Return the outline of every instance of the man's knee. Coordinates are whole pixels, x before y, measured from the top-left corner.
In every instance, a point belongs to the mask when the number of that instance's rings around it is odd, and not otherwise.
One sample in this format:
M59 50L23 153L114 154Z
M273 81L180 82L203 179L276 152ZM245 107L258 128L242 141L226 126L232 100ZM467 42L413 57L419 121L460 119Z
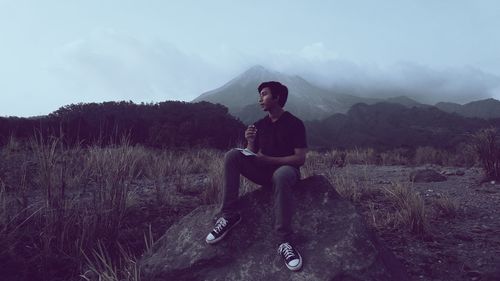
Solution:
M298 169L292 166L285 165L280 167L273 173L272 180L275 185L278 184L278 185L285 184L292 185L298 181L299 179Z
M229 162L237 161L241 156L242 155L241 152L235 149L232 149L227 152L226 151L225 157L225 161L226 163Z

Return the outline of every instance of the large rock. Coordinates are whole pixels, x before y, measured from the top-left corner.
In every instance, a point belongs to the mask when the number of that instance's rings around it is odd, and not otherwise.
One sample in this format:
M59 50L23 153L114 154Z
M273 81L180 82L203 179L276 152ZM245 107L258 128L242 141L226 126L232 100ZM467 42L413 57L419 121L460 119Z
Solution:
M168 229L165 235L154 244L151 251L140 260L140 264L143 280L259 280L361 280L365 281L374 280L409 280L402 266L391 253L385 249L374 235L365 225L364 221L350 202L342 199L326 179L321 176L314 176L300 182L293 188L296 202L296 214L294 218L294 229L299 233L297 247L303 256L304 264L300 272L290 272L277 254L277 247L271 239L273 232L272 192L266 187L241 197L241 211L244 220L227 235L224 240L214 245L205 244L204 238L213 226L213 217L216 211L215 206L200 206Z
M424 183L433 182L438 182L445 181L448 179L447 178L436 171L432 169L425 169L421 170L417 170L410 173L410 181L415 182L426 182Z

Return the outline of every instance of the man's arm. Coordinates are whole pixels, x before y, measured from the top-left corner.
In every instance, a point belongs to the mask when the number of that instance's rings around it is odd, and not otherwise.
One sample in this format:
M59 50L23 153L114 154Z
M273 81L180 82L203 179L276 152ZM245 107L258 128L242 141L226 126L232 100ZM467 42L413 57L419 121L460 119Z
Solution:
M260 161L263 163L271 165L285 165L300 166L304 164L305 162L306 156L308 149L306 148L295 148L294 150L294 154L289 156L277 157L268 156L263 154L259 151L257 157L258 161Z
M257 153L257 150L254 142L247 141L249 142L247 142L247 146L246 148L255 153Z
M257 153L257 147L255 143L256 136L257 130L255 126L256 125L249 125L245 132L245 137L247 141L247 147L245 147L255 153Z

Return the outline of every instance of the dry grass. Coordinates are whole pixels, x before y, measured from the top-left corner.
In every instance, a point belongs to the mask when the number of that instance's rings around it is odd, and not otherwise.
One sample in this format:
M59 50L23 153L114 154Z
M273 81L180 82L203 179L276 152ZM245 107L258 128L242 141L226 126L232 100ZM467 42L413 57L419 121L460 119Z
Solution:
M29 144L20 143L13 138L0 151L0 216L0 257L17 261L13 266L20 271L39 269L40 280L63 279L84 273L82 278L88 280L139 280L135 257L150 248L156 234L165 230L140 229L138 233L145 233L142 248L128 250L127 239L123 234L133 228L145 227L140 225L127 225L132 210L140 209L132 191L135 182L146 180L152 183L157 206L171 206L178 204L176 194L183 194L188 188L188 176L201 173L207 175L199 192L200 202L207 204L219 203L221 199L224 153L219 151L204 149L184 151L156 150L130 145L124 138L120 145L107 147L93 146L87 148L66 146L56 138L44 139L38 136L32 139ZM369 220L375 227L407 227L409 231L418 234L426 233L427 228L425 209L422 198L411 191L411 187L396 183L383 192L372 188L372 183L365 172L354 174L346 164L362 164L367 170L371 164L398 165L414 162L441 161L439 157L448 157L427 148L422 148L417 159L409 159L407 151L398 150L380 153L370 149L347 151L310 152L302 171L302 178L317 174L323 174L330 180L342 197L357 203L366 203L371 213ZM434 204L445 216L452 216L456 210L454 203L442 197ZM259 187L242 177L240 195ZM385 195L391 206L390 210L371 199L380 194ZM59 269L61 276L41 269L51 268L61 263L65 265ZM341 168L345 173L337 173Z
M435 199L434 201L434 205L435 207L438 211L441 216L448 218L453 218L457 217L459 206L459 204L457 200L445 195Z
M349 171L345 172L347 173L339 174L335 173L335 170L328 170L325 175L333 185L336 190L342 198L349 200L356 203L364 199L369 198L373 196L375 191L369 187L369 180L366 176L366 173L360 177L360 175L355 175Z
M377 162L377 155L374 149L369 148L365 149L359 149L357 148L347 152L346 159L346 163L351 164L365 164L365 165L378 163Z
M342 167L347 164L376 165L417 165L432 164L448 166L471 167L480 163L473 146L466 144L460 144L455 151L447 151L438 149L431 147L418 147L413 151L401 148L379 152L369 148L357 148L350 150L331 150L324 152L311 151L307 156L315 162L322 162L324 167Z
M472 140L473 146L479 157L479 160L484 170L485 174L485 181L494 180L500 180L500 135L497 129L492 128L490 129L485 129L478 132L472 136Z
M426 234L428 229L428 222L426 214L424 200L420 195L412 191L410 185L401 183L395 183L384 190L388 197L391 201L395 210L395 212L392 221L394 227L406 226L412 233L420 235Z
M64 267L58 270L62 276L52 276L48 273L40 272L40 279L65 278L86 269L104 269L96 265L103 262L105 250L111 258L125 257L119 246L110 244L121 239L127 214L135 204L131 199L131 186L133 182L147 174L156 180L159 186L164 186L169 177L196 170L201 170L201 166L189 160L205 153L192 154L181 157L174 157L168 153L158 155L153 151L137 146L131 146L126 140L117 146L105 147L94 146L84 149L79 147L67 148L56 138L44 139L36 136L28 146L23 146L13 140L0 150L1 156L12 161L2 163L0 171L0 257L10 257L19 262L13 265L19 267L20 271L50 268L52 263L65 263ZM167 197L166 191L158 189L163 199Z
M96 280L103 281L137 281L141 280L139 267L135 256L131 252L126 250L121 244L117 243L117 247L121 253L118 258L111 257L108 252L110 252L102 242L98 242L97 247L92 253L92 258L88 257L85 253L83 253L87 262L87 266L88 270L83 274L79 276L86 281L92 281Z
M449 158L449 157L448 153L446 153L440 150L438 150L432 147L426 147L428 146L424 147L420 147L416 149L415 154L414 162L416 165L429 164L433 164L442 165L445 163L445 159Z
M19 271L33 271L43 280L76 276L80 272L86 272L81 278L96 280L138 280L134 256L151 247L154 235L150 227L144 246L125 251L128 240L126 234L134 228L141 228L140 224L134 225L129 222L130 214L141 208L132 189L136 182L145 180L152 182L156 199L156 206L175 205L187 186L188 175L201 173L210 174L200 193L203 203L219 203L223 176L223 152L207 149L197 149L185 151L154 150L132 145L124 138L119 145L106 147L95 146L87 147L67 147L57 138L44 139L36 135L27 146L13 139L0 150L0 155L4 160L0 164L0 258L14 257ZM242 180L243 194L257 187L246 180ZM66 266L51 273L41 271L61 262Z
M340 152L335 150L333 151L320 153L314 151L309 153L305 164L302 168L302 178L304 178L315 175L324 175L332 184L341 197L354 202L359 202L362 198L371 197L373 194L374 190L369 188L370 180L367 175L366 171L364 173L355 175L353 171L351 171L349 165L345 166L344 159L352 159L346 161L352 161L356 159L361 162L366 162L362 155L369 155L369 152L365 153L358 150L352 154L349 152ZM343 169L343 173L338 173L339 169ZM340 159L342 159L340 167L338 164ZM364 165L365 169L369 166ZM358 158L352 158L353 155Z
M217 204L221 202L222 198L222 188L223 184L224 172L223 168L224 160L222 155L211 160L208 164L208 184L203 191L201 195L201 199L204 204Z

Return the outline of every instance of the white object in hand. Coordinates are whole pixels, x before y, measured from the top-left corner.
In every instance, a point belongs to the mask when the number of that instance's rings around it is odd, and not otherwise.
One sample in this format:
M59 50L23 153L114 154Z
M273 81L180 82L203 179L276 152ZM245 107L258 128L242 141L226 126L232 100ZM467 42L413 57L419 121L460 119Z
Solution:
M256 154L252 151L246 148L245 149L239 148L235 148L238 150L243 154L246 156L256 156Z

